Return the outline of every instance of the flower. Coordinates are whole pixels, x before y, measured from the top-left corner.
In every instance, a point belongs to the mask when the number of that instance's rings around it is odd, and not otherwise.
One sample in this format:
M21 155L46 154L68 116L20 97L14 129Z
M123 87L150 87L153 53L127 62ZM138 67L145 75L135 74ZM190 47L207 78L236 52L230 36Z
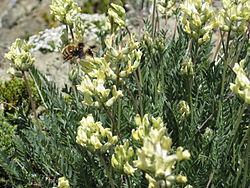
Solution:
M115 21L113 22L119 25L120 26L124 26L126 25L125 22L126 17L125 10L122 6L114 4L115 3L111 3L110 6L109 10L108 8L109 22L111 23L112 21L111 20Z
M79 13L81 9L80 8L73 0L52 0L52 4L50 6L51 14L53 14L57 20L64 24L66 24L70 26L72 28L77 14Z
M182 99L179 103L179 113L183 119L184 118L185 118L190 115L190 110L189 106L187 102L183 100Z
M215 14L210 7L210 0L185 0L180 6L182 12L181 21L182 25L183 23L183 28L185 32L192 36L194 39L198 40L198 43L203 43L209 40L210 38L210 34L212 30L213 29L218 26L218 22L215 16Z
M137 114L135 118L135 122L137 126L137 128L132 130L132 136L134 140L141 142L143 142L143 140L149 133L150 128L151 126L148 118L148 114L145 114L142 120L139 114ZM163 128L163 122L161 118L156 118L156 120L153 116L151 119L152 123L152 127L159 130L159 129Z
M5 56L4 57L9 60L10 60L10 64L12 68L14 68L19 71L25 71L29 69L32 65L34 63L35 59L31 57L30 49L31 45L25 41L21 41L21 39L17 38L15 42L8 48L9 50L9 52L5 54Z
M99 151L103 152L107 150L114 144L118 141L118 140L117 136L112 136L112 133L109 128L105 128L103 127L101 122L95 122L93 117L91 113L86 117L87 118L83 117L77 130L76 142L81 145L93 151L99 150Z
M150 124L147 117L144 116L143 122L137 115L136 120L136 124L139 124L143 134L143 137L141 137L143 143L142 147L137 149L137 158L134 162L135 167L139 168L147 172L146 177L149 181L149 187L160 187L164 185L170 186L172 182L177 181L175 182L186 183L187 181L187 177L180 175L176 175L178 176L172 174L172 170L177 162L188 159L190 158L190 154L188 150L184 150L182 147L178 147L175 152L172 148L172 139L165 136L167 128L163 127L163 122L159 118L154 120L153 126L149 126Z
M62 177L58 179L58 187L56 188L70 188L69 181L64 177Z
M185 57L183 61L183 63L181 67L181 73L184 75L190 76L194 75L193 64L192 59L189 57Z
M224 0L222 1L223 5L222 9L219 14L219 18L220 26L221 30L226 31L227 31L231 30L240 34L244 33L247 29L247 26L250 20L250 2L246 0Z
M133 168L130 163L132 158L134 155L134 151L132 147L129 147L129 142L127 141L123 144L125 145L120 145L116 146L115 151L115 152L112 156L111 162L113 167L119 171L123 173L130 174L128 175L133 175L136 169L137 168Z
M230 89L242 99L247 103L250 104L250 81L246 75L246 74L243 69L245 60L241 60L239 64L237 62L234 66L233 70L236 74L236 76L235 83L230 83Z
M157 6L158 10L163 14L164 14L168 17L171 17L172 15L177 13L178 8L177 5L178 7L177 1L179 0L171 0L167 1L163 0L159 0L161 1L158 1Z

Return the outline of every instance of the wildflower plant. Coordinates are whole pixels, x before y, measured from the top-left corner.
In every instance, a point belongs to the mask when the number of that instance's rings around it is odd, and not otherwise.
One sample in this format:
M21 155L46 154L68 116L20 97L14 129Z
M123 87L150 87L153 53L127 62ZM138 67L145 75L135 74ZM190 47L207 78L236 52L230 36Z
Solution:
M249 1L245 0L223 0L222 3L223 3L223 7L219 15L220 26L221 30L226 31L232 31L236 32L240 34L244 33L247 29L247 26L250 20L250 5Z
M145 8L152 6L153 13L139 26L140 34L133 33L132 24L128 24L130 13L126 15L126 9L134 9L130 6L111 3L105 21L95 20L91 23L86 22L79 6L71 0L52 0L51 12L63 26L50 31L59 31L59 36L52 35L51 38L43 33L39 39L31 38L35 43L47 39L57 46L49 49L46 44L40 46L53 51L58 51L62 47L89 39L87 33L94 33L101 45L98 52L94 52L81 58L73 58L71 62L70 83L60 89L32 65L34 61L30 53L29 44L18 39L10 48L10 52L5 55L12 67L23 74L24 78L29 73L34 82L42 102L36 110L38 122L30 121L31 114L29 105L27 112L23 105L19 106L14 118L8 115L4 102L0 98L0 108L3 107L4 125L18 125L5 145L12 148L0 148L0 184L9 187L53 187L58 180L58 187L179 187L179 183L189 183L180 187L248 187L249 181L250 128L249 123L249 80L247 70L244 66L249 67L249 32L245 27L249 21L249 4L247 0L223 1L223 7L219 14L220 24L210 6L212 1L208 0L164 1L140 1L142 6L138 10L143 15ZM181 22L175 22L173 35L163 26L159 11ZM215 47L212 40L216 26L220 26L220 37ZM10 84L3 89L9 92L13 91ZM95 23L98 30L89 29ZM138 2L127 1L128 5L132 3L139 5ZM41 129L37 129L37 124L41 124ZM69 41L68 33L73 41ZM243 100L237 100L237 96Z
M115 45L115 36L111 35L106 38L105 42L107 49L103 56L104 57L89 57L79 63L83 66L83 71L86 73L83 77L81 84L76 87L84 94L84 99L83 103L90 106L94 106L99 107L103 105L108 107L112 106L117 99L123 97L122 91L118 89L117 85L121 83L123 78L129 75L136 70L139 66L140 61L142 54L138 47L139 43L135 41L133 34L123 45L121 40L121 44ZM113 5L110 9L111 12L115 11L119 13L116 14L117 19L125 13L123 8L118 5ZM110 81L114 83L110 85ZM110 19L114 19L112 16ZM119 26L124 26L123 24Z
M136 120L138 124L143 124L148 126L147 132L143 136L143 143L142 147L137 149L137 154L138 158L134 161L134 165L139 168L147 172L146 177L149 182L149 187L162 187L160 186L170 187L172 182L186 183L187 179L185 176L179 175L176 176L172 174L172 170L175 164L180 161L186 159L190 159L190 153L186 150L181 147L177 147L176 153L173 152L172 145L172 139L165 136L166 132L166 128L162 126L162 121L160 118L156 119L152 118L153 126L149 126L147 116L144 116L144 122L142 123L139 118ZM143 129L143 127L138 127L141 128Z
M30 69L35 61L30 52L30 49L31 45L25 41L22 41L22 40L18 38L9 48L9 52L4 55L4 57L10 61L10 65L13 70L13 72L16 70L21 72L26 85L26 87L29 97L30 102L34 116L34 117L38 125L38 121L36 111L36 106L34 101L32 97L32 93L26 72Z
M201 44L209 40L212 37L210 37L212 30L218 26L218 22L215 15L214 11L210 8L210 0L185 0L180 6L182 14L181 18L181 22L183 26L184 31Z

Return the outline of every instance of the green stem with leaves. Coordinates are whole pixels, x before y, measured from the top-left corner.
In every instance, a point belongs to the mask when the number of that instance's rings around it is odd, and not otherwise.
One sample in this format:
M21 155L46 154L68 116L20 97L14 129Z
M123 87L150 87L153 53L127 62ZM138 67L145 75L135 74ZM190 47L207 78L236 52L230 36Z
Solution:
M125 175L127 181L128 187L129 188L131 188L131 183L128 175L126 173Z
M237 136L237 132L239 128L240 123L242 119L243 114L245 110L247 104L245 103L241 106L240 106L238 111L237 118L234 124L234 130L233 128L232 138L228 146L227 151L227 155L228 155L230 151L233 144L234 143Z
M115 118L114 117L108 109L103 103L102 105L105 111L109 117L112 123L112 130L116 130L118 136L122 144L123 144L123 140L117 125L115 122Z
M37 125L39 128L40 129L42 128L40 127L36 112L36 106L35 102L32 97L32 91L31 91L28 79L26 75L26 72L25 71L21 71L25 82L26 88L28 93L31 106L33 114L34 114L34 117L37 123Z
M222 42L224 51L224 63L222 77L221 86L220 97L218 111L216 121L216 127L220 127L219 126L221 119L223 103L224 93L225 88L226 74L229 60L228 56L229 48L230 35L231 31L229 30L226 43L226 46L224 45L223 40L222 38ZM221 125L222 127L222 124Z
M102 164L103 165L107 175L109 179L110 186L113 188L115 188L114 179L113 181L112 175L106 163L104 158L103 157L102 152L101 154L99 151L98 156Z
M153 8L152 23L152 37L154 40L155 34L156 20L156 15L155 17L156 11L156 0L153 0Z
M138 89L139 96L139 100L140 106L139 104L140 108L140 116L143 117L143 101L142 90L142 86L136 73L135 71L134 74L136 82Z
M248 130L246 134L247 134L247 138L246 138L248 142L247 141L247 145L244 162L241 164L244 164L245 167L243 177L242 183L242 187L246 187L247 185L247 180L248 182L247 178L249 175L249 169L248 171L249 164L250 148L250 127L248 124Z

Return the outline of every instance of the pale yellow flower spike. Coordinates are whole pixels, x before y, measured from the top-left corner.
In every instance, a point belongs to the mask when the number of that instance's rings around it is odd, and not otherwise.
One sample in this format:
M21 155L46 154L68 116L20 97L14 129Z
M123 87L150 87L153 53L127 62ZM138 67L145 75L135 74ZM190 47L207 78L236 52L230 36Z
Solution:
M219 25L218 21L213 10L210 7L210 3L212 3L208 0L185 0L180 6L182 12L181 19L180 19L183 26L184 31L190 35L196 40L199 42L197 43L203 43L209 40L210 40L210 34L214 28L218 27Z
M230 83L230 89L237 95L247 103L250 104L250 81L243 69L244 67L244 60L241 60L239 64L237 62L235 65L233 69L236 75L235 83Z
M26 43L26 41L22 41L21 39L17 38L15 42L8 48L9 50L9 52L4 55L5 58L9 60L10 60L10 66L15 69L19 71L25 71L29 69L32 65L34 63L35 59L31 57L30 48L30 44ZM13 72L13 69L10 71Z
M182 160L186 160L190 158L190 153L186 150L179 146L174 154L172 147L172 139L165 136L166 132L166 129L163 125L161 118L152 118L152 125L150 122L146 114L142 120L138 114L135 119L136 125L138 126L137 129L132 131L132 135L135 140L142 142L142 147L137 150L137 158L134 162L135 167L139 168L147 172L146 177L149 182L149 187L170 187L172 182L187 183L187 177L180 175L173 175L172 173L175 163L176 163Z

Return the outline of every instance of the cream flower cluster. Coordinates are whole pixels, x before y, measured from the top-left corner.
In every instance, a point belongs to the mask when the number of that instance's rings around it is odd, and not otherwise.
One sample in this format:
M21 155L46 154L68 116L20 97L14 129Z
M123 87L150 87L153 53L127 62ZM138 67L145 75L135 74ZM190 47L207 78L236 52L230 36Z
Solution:
M62 177L58 179L58 186L56 187L52 187L55 188L70 188L69 181L64 177Z
M190 108L187 102L183 100L182 99L179 103L179 114L180 114L182 118L184 118L190 115Z
M242 99L247 103L250 104L250 81L243 69L244 67L244 60L241 60L239 64L237 62L235 65L233 69L236 75L235 83L230 83L230 89Z
M222 30L227 31L231 30L239 33L243 33L247 30L247 26L250 20L250 4L249 0L223 0L223 8L219 15L220 27Z
M181 73L184 75L190 76L194 74L193 65L192 59L190 57L186 57L183 59L183 63L181 69Z
M80 12L81 9L80 8L73 0L52 0L52 4L50 6L51 14L53 14L57 20L64 24L69 25L72 29L73 24L75 20L76 15Z
M215 14L210 7L210 0L185 0L180 6L182 12L181 21L182 22L184 31L190 35L200 43L207 42L210 38L210 34L212 30L213 29L218 26L218 22L216 19Z
M96 151L97 150L101 152L105 152L107 150L114 144L118 141L118 140L117 136L112 136L112 133L109 128L105 128L103 127L101 122L95 122L92 113L85 118L84 116L80 123L81 124L78 128L77 131L76 142L81 145L85 147L86 147L92 151Z
M85 29L86 27L86 23L84 23L84 19L83 21L80 16L77 16L74 23L73 24L74 28L73 26L73 30L75 37L76 41L82 41L82 40L84 37Z
M106 27L110 29L111 27L111 23L113 22L120 26L124 26L127 24L125 23L126 17L125 10L122 6L112 3L110 5L110 9L109 7L108 12L109 19L107 20Z
M125 145L120 145L116 146L115 151L115 152L112 156L111 162L113 167L117 170L121 172L129 175L133 175L136 169L137 168L133 168L130 163L134 155L134 151L132 147L129 147L129 142L127 141L123 144Z
M86 73L82 80L81 84L76 87L84 94L84 99L83 103L89 106L94 106L98 107L104 105L108 107L112 105L119 98L123 96L122 91L117 89L116 85L111 85L109 84L115 81L122 81L122 78L130 74L138 68L140 60L142 54L138 49L138 44L132 39L127 41L127 43L123 48L121 45L117 46L117 49L111 46L112 43L110 38L106 40L107 50L103 57L99 58L95 57L85 57L87 58L79 63L83 66L82 70Z
M172 170L177 162L190 158L190 153L186 150L181 147L177 148L176 153L172 148L172 142L171 138L165 136L166 132L166 128L163 125L161 118L156 119L152 118L153 126L150 126L149 120L147 115L141 120L137 115L136 119L137 123L135 123L140 125L137 130L138 134L135 134L135 130L133 136L140 134L145 136L140 138L143 139L143 144L141 148L137 149L137 158L134 162L135 167L139 168L147 172L146 177L149 182L149 187L169 187L172 182L187 183L187 177L180 175L176 175L178 176L172 174Z
M31 57L30 49L31 45L25 41L21 41L21 39L17 38L15 42L8 48L9 50L9 52L5 54L5 56L4 57L9 60L10 60L10 63L11 67L19 71L25 71L30 68L30 66L34 63L35 59Z
M148 135L151 128L152 127L158 130L164 127L163 122L161 118L156 118L152 117L151 119L152 125L150 122L148 118L149 115L147 114L146 113L142 119L141 118L139 114L137 114L135 118L135 121L137 128L132 130L132 135L133 139L141 143L143 143L144 138Z
M91 73L91 77L88 75L83 76L81 84L77 86L77 89L83 93L84 97L83 105L84 104L89 106L93 106L98 107L102 105L104 105L108 107L112 105L117 99L123 96L122 91L117 89L115 85L113 85L112 90L112 92L111 91L110 89L106 89L104 85L106 81L106 77L104 72L100 70L101 71L97 71L92 74ZM110 93L112 93L112 96L113 97L110 97Z
M168 0L170 1L163 0L159 0L157 6L157 7L160 12L161 13L167 16L167 17L171 17L177 10L178 9L178 5L177 4L178 0Z
M105 40L105 41L107 48L108 49L104 57L107 62L111 62L113 63L109 66L115 74L121 78L128 76L130 74L138 68L142 54L142 53L139 49L139 43L135 41L133 34L130 39L126 41L125 45L123 47L122 43L125 41L121 41L120 44L115 47L111 46L114 41L114 35L113 35L109 37ZM121 67L125 67L123 69L119 68ZM120 67L116 66L120 64Z

